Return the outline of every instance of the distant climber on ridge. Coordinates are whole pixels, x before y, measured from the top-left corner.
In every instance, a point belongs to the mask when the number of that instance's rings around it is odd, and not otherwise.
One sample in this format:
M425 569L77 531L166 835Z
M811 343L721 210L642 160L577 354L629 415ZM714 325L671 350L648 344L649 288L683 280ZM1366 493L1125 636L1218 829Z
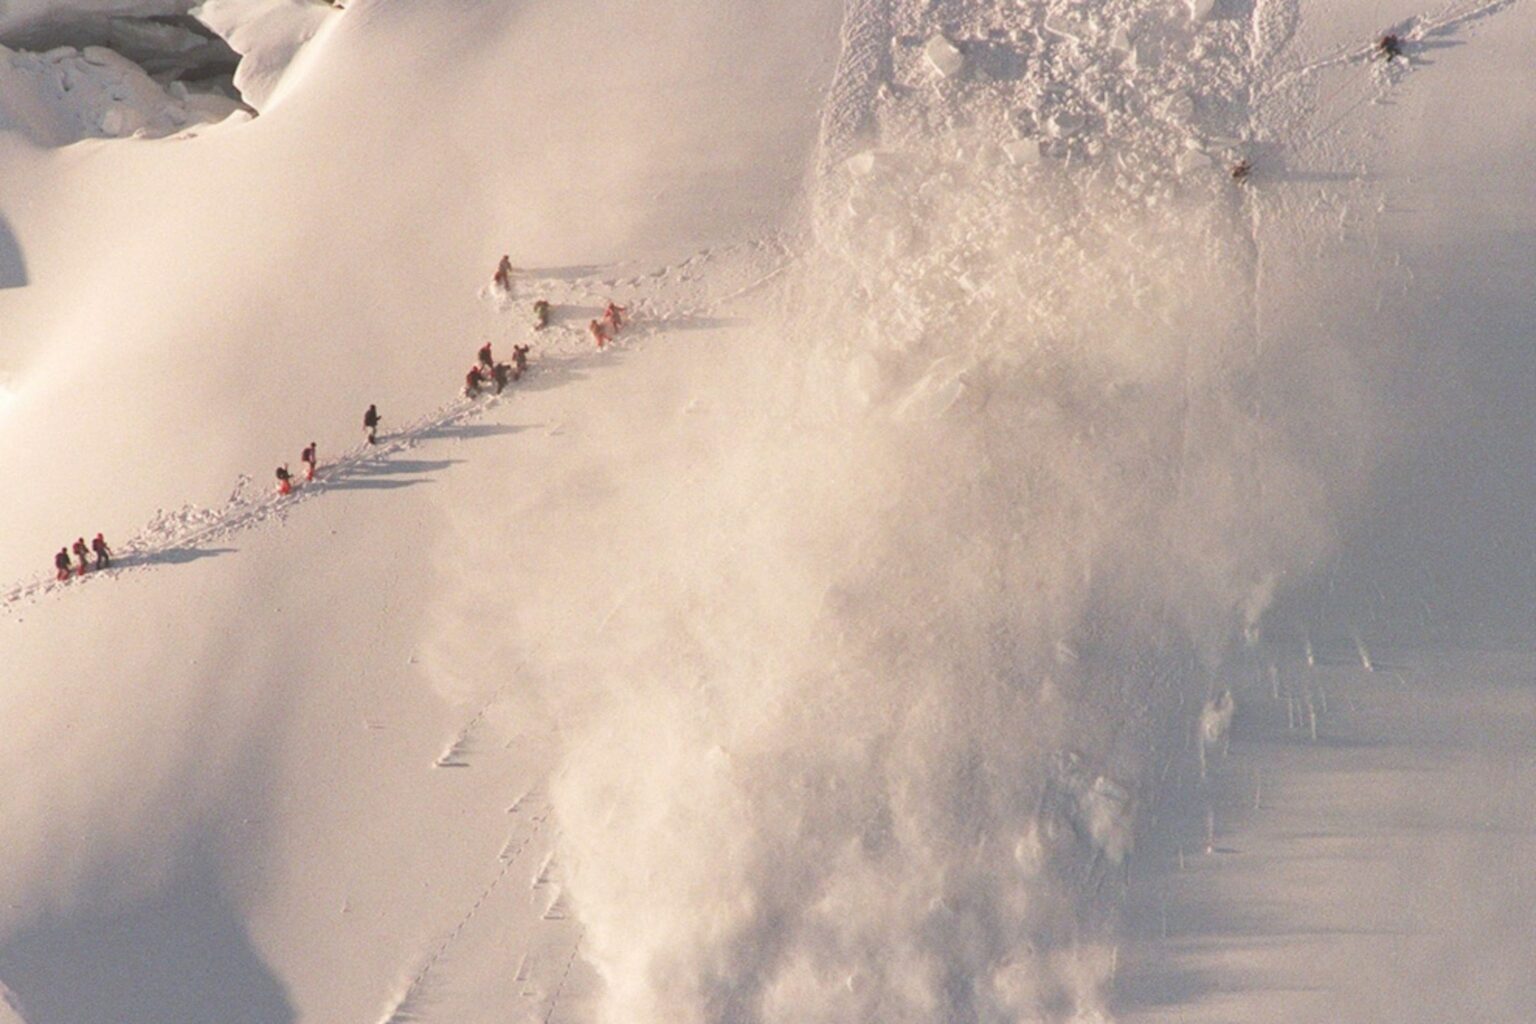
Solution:
M279 495L288 495L292 493L291 475L286 464L277 467L275 474L278 482L277 489Z
M465 377L465 384L463 393L465 398L472 398L478 395L482 379L480 364L476 363L470 367Z
M513 352L513 368L512 380L517 382L527 369L527 357L531 346L524 345L514 345Z
M593 318L589 323L588 329L594 340L598 349L603 349L609 339L608 329L606 323Z
M101 570L110 566L110 550L101 531L91 541L91 547L96 556L96 569Z
M489 370L494 367L494 361L492 353L492 343L488 341L478 351L478 364Z
M77 539L72 548L73 553L78 561L77 576L83 576L86 572L88 568L88 557L89 551L83 537Z
M509 292L511 288L511 276L513 269L508 255L503 254L499 262L493 278L493 283L495 287L504 292Z
M1389 62L1404 55L1403 47L1401 38L1394 33L1388 33L1379 37L1375 46L1375 54Z
M376 443L376 437L377 427L380 421L380 416L374 404L370 404L363 419L363 424L365 429L366 443L372 445Z
M60 551L56 555L54 560L57 573L56 578L60 581L68 581L72 567L68 547L61 547Z
M542 330L549 325L550 303L546 300L540 299L533 302L534 326L534 330Z
M616 336L619 330L623 326L624 318L627 313L627 307L619 306L609 300L604 311L603 320L609 329L610 338Z
M317 449L316 442L312 441L301 451L301 460L306 467L305 476L306 481L313 481L315 477L317 458Z
M494 386L494 393L498 395L504 390L509 381L512 367L506 363L496 363L492 369L491 376Z

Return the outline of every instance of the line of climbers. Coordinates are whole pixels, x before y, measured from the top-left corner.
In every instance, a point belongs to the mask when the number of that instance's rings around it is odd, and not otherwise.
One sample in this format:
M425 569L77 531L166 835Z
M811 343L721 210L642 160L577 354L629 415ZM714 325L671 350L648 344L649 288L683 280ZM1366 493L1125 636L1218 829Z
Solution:
M364 439L369 446L377 443L377 429L381 419L375 404L370 404L363 417ZM304 467L304 480L314 481L317 470L317 442L311 441L301 452L300 459ZM277 467L275 474L277 481L277 491L279 495L288 495L292 493L294 482L294 475L286 463Z
M610 301L606 305L601 318L589 321L588 330L599 349L605 348L607 343L615 338L623 324L628 310ZM492 288L504 295L510 295L513 289L512 279L516 270L510 262L510 257L504 254L500 259L492 278ZM549 325L552 305L545 298L538 298L532 305L534 319L533 328L541 331Z
M623 324L627 309L609 301L600 320L595 319L589 322L588 329L594 340L598 349L603 349L607 342L615 338Z
M513 345L512 363L498 363L493 359L491 342L487 342L478 350L477 359L466 374L464 396L476 398L484 387L499 395L508 383L518 381L527 371L530 346L526 344ZM600 350L616 337L625 320L628 309L608 301L601 319L590 320L588 329ZM58 581L68 580L72 573L82 577L89 569L88 550L84 539L80 537L72 547L78 564L71 561L69 546L62 548L54 558ZM369 445L377 444L377 429L381 419L375 404L370 404L363 417L365 441ZM98 533L88 549L96 556L95 570L110 567L111 553L102 533ZM513 269L508 256L502 255L492 283L503 292L510 292ZM305 481L314 481L317 467L317 444L312 440L301 452ZM294 476L286 463L275 468L278 495L291 495L294 485ZM539 298L533 305L536 330L548 326L551 307L548 301Z
M72 548L77 563L71 561L71 548L67 546L60 549L54 560L58 581L67 581L73 573L83 577L89 568L89 553L94 552L96 560L95 569L100 570L110 566L111 552L102 533L98 532L88 548L83 537L77 539Z
M311 441L301 452L301 461L305 468L305 481L314 481L317 463L317 442ZM286 463L276 469L279 495L286 495L292 492L293 478ZM375 407L371 405L369 409L375 428L378 420ZM367 424L368 415L365 415L365 430L369 431L368 443L372 443L372 429Z
M464 392L465 397L476 397L483 387L491 387L494 393L499 395L509 382L517 382L527 370L527 357L531 347L525 344L514 345L512 363L496 362L492 354L492 342L486 342L478 351L476 363L472 365L466 374Z

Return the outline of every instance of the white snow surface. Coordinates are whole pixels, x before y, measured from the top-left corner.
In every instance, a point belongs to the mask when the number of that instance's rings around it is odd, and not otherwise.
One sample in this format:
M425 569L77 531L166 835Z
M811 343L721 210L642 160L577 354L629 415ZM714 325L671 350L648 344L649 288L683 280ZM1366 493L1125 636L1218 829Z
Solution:
M32 1024L295 1020L709 1022L1531 1019L1534 893L1507 860L1528 855L1536 532L1530 528L1536 204L1524 184L1536 125L1536 13L1518 0L1418 9L1396 0L1265 0L1211 4L980 0L665 0L661 3L207 0L197 14L245 56L237 80L259 117L179 124L113 54L0 54L0 475L10 483L0 538L0 826L0 1010ZM532 370L499 398L455 396L482 343L532 345ZM115 546L114 568L56 582L50 553L100 529ZM279 497L271 471L318 441L319 477ZM602 352L585 329L611 299L631 321ZM1212 743L1201 710L1229 689L1237 701ZM1370 45L1391 27L1407 51L1389 64ZM360 438L369 402L384 415L377 446ZM503 252L515 267L508 290L489 280Z

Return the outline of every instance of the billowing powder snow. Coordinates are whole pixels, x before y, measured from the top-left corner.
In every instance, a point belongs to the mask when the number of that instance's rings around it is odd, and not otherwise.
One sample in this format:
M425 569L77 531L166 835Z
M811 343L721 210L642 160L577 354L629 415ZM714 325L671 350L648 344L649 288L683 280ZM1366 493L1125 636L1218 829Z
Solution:
M1364 478L1361 453L1373 447L1374 401L1349 353L1361 327L1344 316L1317 316L1325 295L1396 286L1392 269L1367 259L1331 280L1269 236L1262 200L1215 166L1191 176L1184 140L1252 134L1254 112L1188 88L1251 73L1248 36L1225 25L1205 30L1176 14L1136 20L1140 44L1166 54L1151 70L1123 69L1120 49L1095 45L1086 26L1029 54L1018 80L932 88L931 42L898 56L894 71L915 84L880 100L872 118L883 134L821 180L808 249L751 328L750 356L727 360L711 393L719 433L687 451L644 452L600 493L623 517L595 516L578 535L530 523L536 555L518 567L513 648L525 652L540 698L568 719L568 750L553 793L573 903L606 986L605 1021L928 1021L953 1013L986 1021L1103 1013L1113 969L1111 911L1158 737L1183 685L1196 691L1273 595L1273 581L1328 552ZM1036 161L1009 158L1026 98ZM1299 315L1272 300L1304 290L1318 298ZM908 40L930 26L914 9L897 11ZM1303 248L1337 242L1334 225L1308 229ZM440 644L461 651L472 635L450 624Z

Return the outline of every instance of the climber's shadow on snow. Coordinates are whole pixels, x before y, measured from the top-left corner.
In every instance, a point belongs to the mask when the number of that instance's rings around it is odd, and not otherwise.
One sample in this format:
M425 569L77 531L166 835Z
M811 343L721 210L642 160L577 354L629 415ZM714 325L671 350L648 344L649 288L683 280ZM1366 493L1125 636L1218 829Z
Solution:
M592 277L598 274L604 269L601 265L593 264L574 264L560 266L529 268L519 273L518 277L555 279L569 281Z
M743 318L723 317L696 315L684 315L675 317L643 320L635 326L645 329L647 334L676 331L689 331L733 328L745 325L748 321Z
M1464 46L1464 41L1452 39L1444 39L1433 41L1425 39L1401 44L1401 52L1385 67L1388 75L1396 78L1416 69L1432 67L1438 62L1424 56L1435 50ZM1378 105L1391 106L1393 102L1386 100L1378 100ZM1381 60L1374 53L1371 60Z
M1281 169L1272 177L1287 184L1317 184L1362 183L1380 180L1380 176L1343 171L1315 170L1300 168Z
M515 435L529 428L525 426L501 424L471 423L473 424L446 424L432 427L423 431L420 436L424 439L439 439L472 440L493 437Z
M0 290L23 287L28 284L27 268L21 248L4 217L0 217Z
M397 490L433 482L435 478L427 474L440 472L463 461L459 459L391 459L361 462L347 468L345 474L326 480L327 489L346 490Z
M193 864L158 896L128 907L85 904L84 910L47 915L10 937L0 948L0 980L14 992L27 1024L159 1024L218 1021L222 1024L290 1024L297 1015L287 992L254 946L239 913L222 895L210 864Z
M1246 147L1246 155L1254 167L1252 178L1254 184L1262 187L1265 183L1302 184L1366 183L1382 180L1382 176L1376 174L1293 166L1289 162L1290 153L1286 147L1278 143L1253 143Z
M538 372L525 377L512 387L515 391L532 392L546 391L589 379L590 374L570 360L542 363ZM611 350L603 355L604 362L622 361L622 350Z
M550 322L554 324L571 323L578 324L584 328L587 321L601 318L605 310L605 306L597 305L582 305L571 303L557 303L550 306Z
M1462 39L1428 36L1404 46L1404 53L1410 64L1420 63L1414 56L1419 53L1461 47L1466 45L1466 41Z
M136 564L151 565L160 565L164 564L179 565L231 553L237 549L226 547L180 547L143 555L131 555L117 561L117 565L128 567Z
M742 327L750 322L746 318L687 314L673 316L646 316L629 322L622 330L616 346L610 348L604 356L605 362L620 358L625 341L643 340L674 333L696 331L718 330Z

